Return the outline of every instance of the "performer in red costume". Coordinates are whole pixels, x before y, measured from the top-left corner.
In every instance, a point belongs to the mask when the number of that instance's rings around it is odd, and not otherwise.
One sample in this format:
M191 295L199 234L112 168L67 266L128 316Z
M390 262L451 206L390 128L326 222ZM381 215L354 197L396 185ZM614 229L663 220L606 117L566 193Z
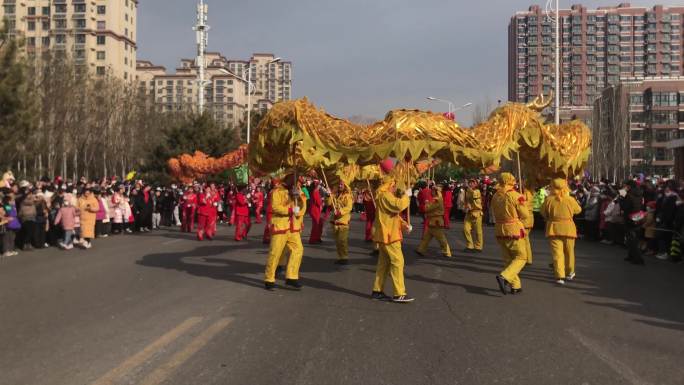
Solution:
M213 182L210 186L211 190L211 203L212 209L208 212L210 213L209 220L209 225L207 231L207 235L209 239L213 239L215 237L217 230L218 208L221 199L216 185Z
M235 224L236 217L235 208L235 203L236 193L237 193L234 186L232 186L228 195L227 202L231 210L230 218L229 223L231 226Z
M195 186L194 188L188 187L184 194L181 208L182 214L182 232L192 232L194 229L195 216L198 204L198 195L196 189L198 188Z
M371 190L364 190L364 208L366 217L365 236L365 241L369 242L372 241L372 228L375 218L375 210L376 212L375 204Z
M322 242L321 236L324 222L322 216L323 201L321 196L320 187L319 189L320 181L318 180L314 180L310 194L309 211L312 218L312 227L309 240L309 244L317 244Z
M419 207L419 211L423 217L424 221L423 222L423 235L427 231L428 225L428 221L426 211L426 206L427 202L432 202L432 194L430 186L429 188L430 183L429 181L428 184L419 191L417 199Z
M253 201L255 205L255 222L258 224L262 223L262 215L264 203L264 194L261 187L257 187L253 195Z
M236 214L235 218L236 222L235 235L235 240L240 241L246 237L251 225L249 209L249 203L246 196L246 186L240 186L235 198L235 208Z
M443 195L444 213L444 229L450 229L450 216L453 205L453 190L451 185L445 183L443 187L443 192L442 197Z
M206 235L207 239L211 240L213 236L213 230L211 226L212 215L215 219L215 198L210 186L206 186L203 193L199 195L198 202L198 222L197 237L201 242Z

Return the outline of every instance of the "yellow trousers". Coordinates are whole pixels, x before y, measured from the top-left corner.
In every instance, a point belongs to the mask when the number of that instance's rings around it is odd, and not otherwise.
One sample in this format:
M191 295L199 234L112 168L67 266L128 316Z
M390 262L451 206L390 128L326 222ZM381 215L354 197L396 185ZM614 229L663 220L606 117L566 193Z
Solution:
M418 248L418 252L422 254L425 253L430 242L433 238L437 239L440 245L442 254L448 257L451 257L451 253L447 238L444 233L442 228L438 227L428 227L427 231L423 235L421 242Z
M469 212L464 219L464 224L463 231L466 242L466 248L471 249L482 250L483 247L482 242L483 238L482 221L482 215L473 215ZM475 234L474 238L472 234L473 230Z
M289 259L287 263L286 274L286 279L298 280L299 276L299 271L301 264L303 253L303 246L301 240L300 232L289 232L284 234L272 234L271 237L268 258L266 263L264 281L271 283L275 283L275 272L280 260L285 258L283 255L286 248L289 250Z
M383 291L386 277L389 274L392 278L394 294L396 296L406 295L406 291L404 283L404 275L403 271L404 265L404 259L402 251L402 243L399 241L389 244L379 244L379 253L375 279L374 284L373 291L379 292Z
M336 243L337 255L339 260L348 260L348 246L349 230L349 226L344 226L336 225L333 227L334 231L334 235Z
M525 266L527 262L526 248L524 239L496 239L501 248L503 261L506 267L501 273L501 274L511 285L515 289L521 289L521 281L519 277L519 273Z
M525 240L527 259L527 263L532 265L533 261L532 251L531 244L531 239L530 235L532 230L530 227L530 229L526 229L526 235Z
M565 279L565 276L575 272L575 254L574 250L575 242L575 238L563 237L551 237L549 239L551 252L554 265L554 272L556 279Z

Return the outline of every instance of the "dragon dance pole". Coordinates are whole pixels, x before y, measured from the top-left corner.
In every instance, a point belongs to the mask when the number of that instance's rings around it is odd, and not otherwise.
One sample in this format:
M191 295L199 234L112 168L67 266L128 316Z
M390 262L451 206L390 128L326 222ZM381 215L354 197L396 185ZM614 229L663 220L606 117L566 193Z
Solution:
M519 152L516 153L517 157L517 162L518 178L520 189L520 193L523 194L524 194L524 186L522 178L521 166Z
M326 185L326 186L330 193L332 205L336 213L337 211L337 210L335 202L335 198L332 192L332 190L328 182L322 164L321 167L321 172L323 176L324 181Z
M406 160L406 170L407 188L412 189L412 186L410 185L410 181L409 166L410 164L408 160ZM410 229L411 227L411 219L410 204L410 200L407 209L407 222Z
M370 182L368 178L366 178L366 180L369 192L371 196L373 203L374 207L376 206L375 201L374 195L372 190Z

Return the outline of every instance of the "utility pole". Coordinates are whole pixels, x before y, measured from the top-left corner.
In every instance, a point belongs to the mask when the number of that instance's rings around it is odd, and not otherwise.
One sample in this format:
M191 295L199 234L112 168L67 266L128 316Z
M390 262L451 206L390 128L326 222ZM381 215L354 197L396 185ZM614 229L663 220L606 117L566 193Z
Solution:
M206 64L206 49L208 42L208 32L210 28L207 24L208 5L204 3L204 0L200 0L200 2L197 6L197 23L193 29L196 33L197 49L196 65L198 69L198 76L197 83L199 88L197 105L199 113L202 114L205 108L205 90L209 82L205 80Z

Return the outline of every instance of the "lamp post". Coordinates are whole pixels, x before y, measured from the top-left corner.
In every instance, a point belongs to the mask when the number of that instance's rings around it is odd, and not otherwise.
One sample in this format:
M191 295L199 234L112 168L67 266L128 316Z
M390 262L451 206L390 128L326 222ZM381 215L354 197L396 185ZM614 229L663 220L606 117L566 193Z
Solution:
M252 66L250 61L247 67L247 77L246 81L248 86L247 105L247 144L251 143L250 142L251 128L251 108L252 110L251 101L251 96L253 89L253 85L251 79L251 70ZM269 64L275 63L281 61L281 57L277 57L266 63Z
M450 117L452 113L468 107L472 105L472 103L470 102L466 103L461 106L454 108L455 103L451 101L434 97L428 95L427 99L431 101L435 101L442 102L448 104L448 112Z
M560 33L560 17L559 0L548 0L546 4L546 10L547 18L555 24L555 96L554 121L556 125L560 125L560 47L561 38ZM555 2L555 13L554 17L550 17L551 11L551 7L552 1Z

